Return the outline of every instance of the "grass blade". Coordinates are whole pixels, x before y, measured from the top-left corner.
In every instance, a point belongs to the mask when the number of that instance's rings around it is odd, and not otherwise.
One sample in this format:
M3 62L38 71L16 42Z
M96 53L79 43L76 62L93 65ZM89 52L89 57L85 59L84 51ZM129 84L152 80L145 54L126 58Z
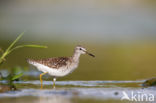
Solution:
M20 48L27 47L40 48L47 48L47 46L37 45L20 45L18 46L17 46L10 50L9 53L15 50Z
M24 34L24 32L22 32L11 44L7 49L6 51L8 51L14 46L17 41L19 41L19 40Z
M5 60L5 58L10 52L9 53L10 50L21 37L23 36L24 32L22 32L11 44L2 55L0 58L0 66L4 60Z
M11 79L13 81L21 77L22 75L23 77L23 73L19 73L19 74L13 76Z

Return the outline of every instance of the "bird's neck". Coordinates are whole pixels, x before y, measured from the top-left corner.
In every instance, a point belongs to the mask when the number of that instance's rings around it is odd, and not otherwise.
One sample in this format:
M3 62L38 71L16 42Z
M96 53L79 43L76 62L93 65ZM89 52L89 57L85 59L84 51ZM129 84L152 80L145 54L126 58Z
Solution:
M79 62L79 59L81 54L75 51L72 57L73 61L75 62Z

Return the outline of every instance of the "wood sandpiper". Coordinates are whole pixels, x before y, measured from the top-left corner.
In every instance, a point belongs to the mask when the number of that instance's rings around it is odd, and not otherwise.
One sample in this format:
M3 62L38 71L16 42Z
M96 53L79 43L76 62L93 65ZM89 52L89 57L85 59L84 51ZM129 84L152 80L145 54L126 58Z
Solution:
M36 67L39 71L44 72L40 74L41 89L42 88L43 88L42 80L42 76L46 74L50 74L49 75L53 76L53 88L55 88L55 85L56 77L62 77L67 75L73 71L78 67L80 55L83 54L87 54L93 57L95 57L94 55L88 52L87 51L85 48L79 45L77 47L76 45L73 55L70 57L57 57L45 59L36 60L32 59L28 59L28 63L31 64Z

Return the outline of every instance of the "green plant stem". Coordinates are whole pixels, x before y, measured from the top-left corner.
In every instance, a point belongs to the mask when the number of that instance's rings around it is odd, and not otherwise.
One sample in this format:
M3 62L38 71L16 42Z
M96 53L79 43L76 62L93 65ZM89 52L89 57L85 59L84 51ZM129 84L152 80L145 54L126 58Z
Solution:
M20 45L18 46L17 46L9 51L8 54L17 49L25 47L29 47L40 48L47 48L47 46L35 45Z
M7 57L7 52L3 53L3 54L0 59L0 64L2 64L2 63L5 59L6 55Z
M19 39L23 36L24 32L22 32L11 44L5 51L0 58L0 66L2 64L5 59L5 57L13 51L17 49L25 47L29 47L42 48L47 48L47 46L35 45L20 45L13 48L13 47Z
M2 55L0 58L0 64L2 64L2 63L5 59L5 58L8 54L10 49L14 46L17 41L23 36L24 32L22 32L11 44Z
M19 39L23 36L24 32L22 32L11 44L6 50L7 53L15 44Z

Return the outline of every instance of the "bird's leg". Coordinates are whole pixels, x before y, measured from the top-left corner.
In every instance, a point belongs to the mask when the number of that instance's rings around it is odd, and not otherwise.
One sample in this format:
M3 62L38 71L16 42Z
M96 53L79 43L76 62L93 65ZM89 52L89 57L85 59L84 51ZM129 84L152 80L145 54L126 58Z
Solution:
M53 79L53 88L55 88L55 84L56 78L55 76Z
M42 82L42 76L48 73L49 72L45 72L45 73L40 74L40 78L41 86L41 90L43 87L43 83L42 85L43 80Z

